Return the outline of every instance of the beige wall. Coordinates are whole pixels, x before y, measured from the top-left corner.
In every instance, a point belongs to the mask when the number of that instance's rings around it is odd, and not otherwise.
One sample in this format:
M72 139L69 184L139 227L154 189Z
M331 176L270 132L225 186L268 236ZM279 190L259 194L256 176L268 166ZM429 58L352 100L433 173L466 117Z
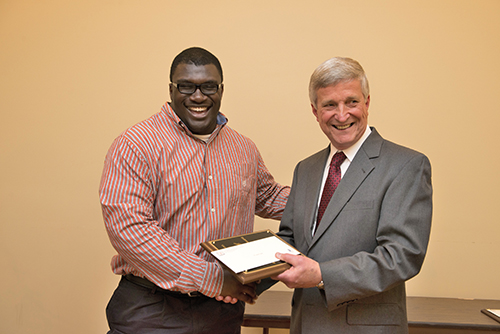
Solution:
M124 129L156 112L168 98L168 76L171 59L182 49L196 45L209 49L221 59L225 73L225 92L222 107L232 127L255 140L272 174L282 183L290 183L295 163L328 144L310 111L307 95L308 78L316 65L335 55L355 57L366 68L372 88L369 124L374 125L384 137L426 153L433 164L435 211L429 252L421 274L408 283L408 295L500 299L498 199L500 160L498 152L500 143L498 98L500 89L500 2L496 0L346 1L244 1L221 0L205 1L59 0L0 0L0 269L0 333L104 333L107 327L103 310L118 280L108 268L113 252L103 227L97 192L104 156L112 140ZM258 228L278 225L257 219Z

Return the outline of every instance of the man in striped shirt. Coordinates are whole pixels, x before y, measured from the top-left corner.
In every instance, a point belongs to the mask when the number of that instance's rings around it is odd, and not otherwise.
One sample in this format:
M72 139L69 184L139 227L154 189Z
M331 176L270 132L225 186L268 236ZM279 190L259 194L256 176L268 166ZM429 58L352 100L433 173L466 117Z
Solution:
M254 143L227 126L227 118L219 112L223 89L221 67L217 57L202 48L190 48L180 53L173 61L170 74L170 92L171 102L164 105L160 112L124 131L113 143L106 157L100 188L100 195L105 225L111 242L118 254L112 258L112 270L122 278L107 307L107 317L111 333L239 333L244 311L244 302L252 302L256 298L254 285L242 285L199 246L201 242L252 232L255 213L264 218L281 219L289 192L289 187L279 185L268 171ZM234 304L215 300L216 296L232 296Z

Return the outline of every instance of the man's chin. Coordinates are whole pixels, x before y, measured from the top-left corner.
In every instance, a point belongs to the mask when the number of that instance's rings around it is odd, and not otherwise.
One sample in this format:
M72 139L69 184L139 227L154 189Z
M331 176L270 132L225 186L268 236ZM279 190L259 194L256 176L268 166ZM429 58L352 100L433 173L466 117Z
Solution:
M213 132L216 126L216 124L212 124L211 122L201 121L192 121L187 124L187 125L191 132L195 134L204 135L209 134Z

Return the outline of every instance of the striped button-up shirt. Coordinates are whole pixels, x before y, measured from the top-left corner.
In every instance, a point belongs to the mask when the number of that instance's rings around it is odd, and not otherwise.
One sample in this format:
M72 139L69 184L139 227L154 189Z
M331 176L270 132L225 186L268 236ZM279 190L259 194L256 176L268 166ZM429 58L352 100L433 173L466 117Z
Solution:
M123 275L128 273L148 279L162 288L184 292L198 291L210 297L216 296L221 292L223 281L223 271L210 255L199 246L201 242L252 232L255 214L266 218L281 219L289 192L289 187L278 185L267 169L254 143L226 125L227 119L219 113L217 127L206 142L195 137L166 103L160 112L123 132L113 143L106 157L100 188L100 195L105 225L111 242L118 254L113 257L111 265L114 273Z

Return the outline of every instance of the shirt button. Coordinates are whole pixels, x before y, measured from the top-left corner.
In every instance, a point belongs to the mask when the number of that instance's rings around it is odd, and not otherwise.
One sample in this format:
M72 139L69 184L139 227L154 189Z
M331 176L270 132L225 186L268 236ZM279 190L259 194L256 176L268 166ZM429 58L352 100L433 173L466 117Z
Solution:
M211 174L210 176L209 174L208 179L212 180L213 178Z
M211 212L215 212L215 208L213 208L212 207Z

